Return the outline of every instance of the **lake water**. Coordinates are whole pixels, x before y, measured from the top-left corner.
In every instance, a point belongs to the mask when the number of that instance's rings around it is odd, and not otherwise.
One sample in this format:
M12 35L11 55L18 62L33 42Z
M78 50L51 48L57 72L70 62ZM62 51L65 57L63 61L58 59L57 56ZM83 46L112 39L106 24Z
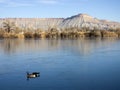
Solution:
M110 38L106 39L102 39L98 38L99 39L90 39L68 40L38 40L30 39L26 40L22 39L8 39L0 40L0 90L120 90L120 40L118 39ZM35 72L40 72L40 77L27 79L26 76L26 72L30 71L29 72L31 73L37 71Z

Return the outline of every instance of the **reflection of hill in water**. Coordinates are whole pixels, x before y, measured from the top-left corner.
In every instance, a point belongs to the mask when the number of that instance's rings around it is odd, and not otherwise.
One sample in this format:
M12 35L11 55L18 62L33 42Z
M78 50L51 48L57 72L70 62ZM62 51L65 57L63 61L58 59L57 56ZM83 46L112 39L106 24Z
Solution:
M15 53L33 52L34 52L38 51L36 52L48 51L63 50L69 50L73 53L79 54L83 54L85 55L90 53L94 50L98 48L104 47L108 47L113 43L117 41L117 39L103 39L97 38L99 39L87 39L71 40L34 40L30 39L32 40L16 39L10 39L0 40L0 51L8 54Z

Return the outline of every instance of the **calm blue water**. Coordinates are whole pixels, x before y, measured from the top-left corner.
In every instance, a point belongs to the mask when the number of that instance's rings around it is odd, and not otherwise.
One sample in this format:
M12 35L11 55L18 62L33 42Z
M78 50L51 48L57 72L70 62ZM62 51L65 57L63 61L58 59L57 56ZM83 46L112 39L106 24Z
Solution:
M33 40L11 39L8 39L4 40L0 40L0 90L120 90L120 40L118 39L90 39L68 40ZM40 72L40 77L27 80L26 75L26 71L33 72L35 71Z

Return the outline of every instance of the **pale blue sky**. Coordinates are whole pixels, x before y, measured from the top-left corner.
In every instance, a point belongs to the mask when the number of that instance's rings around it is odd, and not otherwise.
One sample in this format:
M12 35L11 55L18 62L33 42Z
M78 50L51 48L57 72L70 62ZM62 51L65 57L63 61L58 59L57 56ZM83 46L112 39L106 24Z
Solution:
M120 22L120 0L0 0L0 18L5 17L20 17L27 18L25 17L31 18L35 17L46 18L53 17L64 18L81 13L85 13L94 17L96 17L100 19L106 19L114 21L116 21Z

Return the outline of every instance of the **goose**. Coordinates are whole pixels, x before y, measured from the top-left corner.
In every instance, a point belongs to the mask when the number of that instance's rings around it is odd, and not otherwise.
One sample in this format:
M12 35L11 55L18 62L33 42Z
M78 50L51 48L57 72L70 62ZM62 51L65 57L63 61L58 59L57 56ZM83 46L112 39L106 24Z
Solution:
M35 78L40 76L40 73L38 72L34 72L30 74L31 73L27 72L27 78Z

